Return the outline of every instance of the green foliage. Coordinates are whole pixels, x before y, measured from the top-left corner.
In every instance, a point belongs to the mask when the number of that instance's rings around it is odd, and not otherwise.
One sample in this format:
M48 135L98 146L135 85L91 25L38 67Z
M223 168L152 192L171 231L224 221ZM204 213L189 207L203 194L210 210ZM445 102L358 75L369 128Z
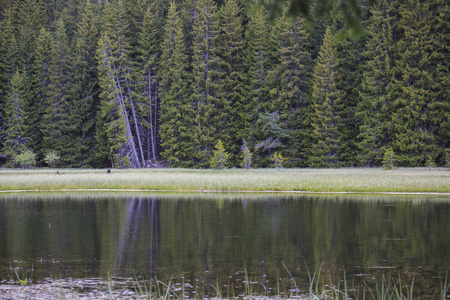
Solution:
M396 157L392 148L393 147L390 147L386 149L384 154L382 163L385 170L392 170L394 167L394 163L395 157Z
M265 166L268 165L270 158L270 153L274 150L283 147L283 140L288 137L288 132L279 126L279 116L277 112L273 113L266 113L259 114L259 118L256 123L258 130L259 134L257 135L258 141L255 145L255 151L258 151L258 159L257 163L261 166Z
M221 8L219 12L219 36L217 40L217 53L221 59L219 68L220 82L219 86L220 90L221 101L226 105L228 111L223 111L222 114L226 113L229 116L221 116L226 119L226 123L222 123L220 130L221 134L227 133L231 140L227 145L229 145L231 153L239 153L239 143L246 138L246 133L251 125L246 122L248 114L246 104L245 91L244 52L246 45L243 35L244 31L243 22L243 12L237 0L228 0ZM239 155L234 155L235 159L233 162L237 164L236 160Z
M98 63L96 59L95 54L99 38L99 20L96 16L95 11L96 6L89 1L86 1L79 11L80 17L74 39L74 74L75 80L72 93L72 101L70 105L69 122L70 128L69 133L73 145L70 149L71 162L73 166L79 167L93 164L95 157L101 157L101 151L92 151L99 146L96 145L96 118L100 100L99 96Z
M280 127L279 122L279 115L277 112L271 113L266 112L261 114L260 115L258 120L256 123L261 130L265 137L282 138L284 138L288 136L287 131Z
M275 49L276 56L279 61L269 73L272 88L270 92L272 99L270 111L277 111L279 114L279 126L289 133L286 140L286 149L284 152L288 154L294 166L305 166L303 161L305 156L304 150L307 149L307 144L310 139L311 125L310 127L311 103L310 91L311 87L312 61L310 52L307 46L308 40L308 36L303 19L292 19L288 17L286 12L284 16L277 19L273 31L273 38L275 45Z
M244 140L243 139L243 144L241 148L242 154L241 159L242 157L241 167L242 167L247 170L249 170L251 167L252 154L250 150L247 146L247 142Z
M398 156L398 163L402 166L418 166L423 164L423 159L427 153L432 153L436 152L435 136L432 131L430 121L432 117L429 104L434 102L432 88L434 84L431 75L432 68L430 61L432 50L432 41L433 33L431 27L433 23L432 16L428 9L428 4L417 0L406 0L400 7L401 18L399 22L399 28L403 34L396 44L398 51L394 69L394 80L391 93L393 101L392 117L394 130L392 145Z
M312 97L313 101L313 112L311 118L313 130L313 136L312 151L310 159L310 166L317 167L336 167L341 165L340 154L342 146L340 122L340 112L342 108L341 103L345 93L340 90L340 75L338 72L338 66L335 43L334 43L331 29L327 28L314 72L314 80Z
M51 151L52 152L47 152L44 158L44 162L52 168L55 168L56 164L57 164L61 157L60 156L57 152Z
M188 60L185 50L185 46L182 23L177 9L176 2L171 2L164 30L164 36L162 46L160 69L165 71L161 75L159 92L161 97L160 124L161 153L161 157L169 161L172 166L192 166L195 153L192 139L193 137L193 130L200 130L195 128L193 120L195 118L193 106L189 98L189 92L188 88L191 80L188 70Z
M450 171L450 149L445 149L445 156L446 166Z
M36 159L37 155L31 151L29 150L25 151L23 151L23 152L17 155L15 155L13 159L14 159L15 164L19 165L26 169L31 169L36 163Z
M4 136L3 147L0 152L0 153L7 161L8 165L13 165L13 158L20 153L28 148L28 141L26 133L27 129L26 118L27 120L27 114L25 110L25 99L27 91L25 86L26 78L24 74L16 71L11 79L6 99L6 103L3 114L4 120L3 127L4 125L3 131L0 132L0 136Z
M41 120L42 142L42 152L56 151L62 155L62 160L66 165L70 164L70 158L67 154L70 147L71 141L69 137L69 128L68 117L70 109L72 79L69 75L71 72L71 60L67 58L71 56L71 54L65 25L62 19L56 21L56 29L50 54L49 79L48 85L45 91L47 101L44 104L45 110Z
M392 147L398 157L395 163L401 166L420 166L426 164L426 155L432 153L438 166L445 165L444 149L450 147L450 119L448 46L450 37L449 4L443 0L368 1L357 5L357 1L273 1L270 11L248 0L191 0L169 1L158 0L108 1L66 0L49 1L35 0L11 1L0 0L3 9L0 13L0 143L1 163L11 163L12 155L26 149L32 150L43 165L45 152L55 151L61 155L61 167L116 166L143 167L147 161L163 160L171 167L207 167L218 138L228 147L230 165L241 165L243 157L242 139L252 145L251 167L271 167L271 156L276 150L287 158L284 167L380 166L385 148ZM358 40L348 39L341 29L350 29L348 17L364 19L366 35ZM14 101L18 113L11 114L11 84L17 70L22 75L20 104ZM290 5L303 2L310 15L293 17ZM309 18L328 10L327 17L310 22ZM11 127L11 117L21 120L20 125ZM358 13L351 17L345 13L355 13L350 6L358 7ZM278 18L267 21L271 13L276 13ZM17 144L27 145L18 151Z
M270 85L268 84L269 76L268 72L273 67L274 59L273 47L270 34L271 29L265 20L264 15L264 10L258 8L251 16L246 33L247 43L246 63L248 70L247 78L248 76L247 106L245 110L249 113L248 120L250 124L257 120L259 112L270 111L270 104Z
M341 0L337 1L323 0L312 1L306 0L291 0L287 1L277 0L261 0L260 3L261 3L270 9L270 17L273 18L281 14L281 12L283 7L287 2L289 6L289 13L294 16L301 15L315 21L318 19L330 17L332 14L333 4L337 2L341 13L344 17L345 22L344 23L343 30L350 32L353 37L360 37L363 32L362 19L363 21L363 5L361 2L352 0ZM372 0L371 2L376 2Z
M276 152L272 155L272 157L271 158L274 163L274 167L278 169L284 168L283 167L283 163L285 159L280 153Z
M357 107L357 119L360 124L357 138L358 142L359 153L357 157L359 164L366 166L375 166L381 164L382 156L382 149L391 144L392 128L392 102L389 96L389 90L392 83L392 65L391 58L393 54L392 47L393 40L387 1L383 0L373 6L371 10L371 16L367 24L367 40L365 50L363 55L367 60L363 67L362 80L359 93L361 99Z
M226 168L227 162L229 157L229 153L226 152L224 148L223 144L221 140L219 140L214 148L217 149L213 151L213 155L210 161L210 167L212 168L221 170Z
M47 124L43 121L43 116L50 103L49 95L47 94L50 84L50 68L55 37L50 31L43 27L40 32L36 42L35 64L33 65L32 84L33 99L28 108L28 123L30 124L29 129L30 144L33 145L33 149L38 156L42 156L43 138Z
M218 23L218 16L215 5L212 0L198 0L195 6L196 14L192 29L193 33L192 56L192 70L193 78L191 100L195 115L194 123L195 123L194 137L195 153L198 166L207 166L209 159L211 149L213 148L215 136L219 136L225 143L229 144L230 138L229 134L226 129L228 124L231 110L230 102L221 96L219 68L221 63L221 59L217 53L217 40L219 32Z
M430 169L436 166L435 163L433 155L429 154L428 154L425 159L425 167L428 169Z

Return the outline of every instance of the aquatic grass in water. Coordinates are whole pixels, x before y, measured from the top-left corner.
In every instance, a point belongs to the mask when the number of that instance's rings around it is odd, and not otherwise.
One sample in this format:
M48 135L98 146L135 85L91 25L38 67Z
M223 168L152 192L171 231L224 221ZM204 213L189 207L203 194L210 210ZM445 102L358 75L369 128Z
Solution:
M450 173L444 168L429 170L422 168L405 168L388 171L377 169L255 169L249 170L235 169L221 170L163 169L128 169L120 170L114 169L111 174L107 174L105 170L66 169L62 170L49 169L31 170L5 169L0 170L0 190L53 190L76 189L109 189L183 191L220 191L225 192L248 191L294 191L317 192L433 192L450 193Z
M216 299L265 299L340 299L344 300L355 299L396 300L410 300L414 299L413 293L415 281L413 277L410 282L403 282L399 273L398 278L387 279L384 275L373 287L366 283L362 286L354 282L350 286L344 270L343 279L333 278L330 273L328 284L322 281L322 268L316 266L313 273L309 273L309 285L302 287L284 265L286 272L290 273L291 284L297 288L293 289L287 286L271 295L269 287L258 293L253 287L259 282L252 282L250 276L246 271L240 272L244 284L242 292L235 293L235 285L231 285L229 281L225 285L217 279L214 283L199 282L199 288L194 282L186 283L183 276L177 280L170 278L166 283L155 278L147 280L140 277L134 278L110 278L105 281L100 280L99 278L74 280L70 278L66 279L52 280L48 279L49 283L33 284L22 285L17 283L11 286L4 284L0 285L0 296L8 298L27 299L41 298L58 299L61 295L65 300L69 294L74 300L85 297L100 299L197 299L205 298ZM433 297L429 299L448 299L449 284L446 276L441 293L437 298ZM213 288L207 294L207 284ZM229 291L230 285L233 290Z

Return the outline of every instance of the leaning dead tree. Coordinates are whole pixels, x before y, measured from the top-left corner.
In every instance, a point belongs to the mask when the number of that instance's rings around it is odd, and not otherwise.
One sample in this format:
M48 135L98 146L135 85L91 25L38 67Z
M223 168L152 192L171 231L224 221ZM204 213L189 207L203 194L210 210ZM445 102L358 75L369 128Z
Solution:
M137 168L143 167L145 163L143 152L140 132L137 121L137 116L134 103L132 97L132 91L128 82L129 75L126 66L126 60L123 56L125 52L112 49L110 40L106 35L100 39L98 52L99 60L100 82L103 91L102 94L103 98L102 107L103 116L108 119L107 126L107 133L110 151L116 164Z

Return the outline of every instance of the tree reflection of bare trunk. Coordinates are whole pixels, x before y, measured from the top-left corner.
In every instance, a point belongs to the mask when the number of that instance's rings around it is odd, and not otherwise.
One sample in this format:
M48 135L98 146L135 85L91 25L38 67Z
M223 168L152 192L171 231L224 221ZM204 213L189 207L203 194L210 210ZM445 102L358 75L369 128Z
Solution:
M159 247L159 225L158 227L159 219L159 214L157 206L158 201L155 199L151 199L151 205L149 205L150 225L150 238L149 261L149 268L150 276L153 277L154 275L154 264L158 261Z
M117 271L132 271L136 274L143 271L153 276L155 267L157 265L159 250L159 221L158 200L154 199L148 200L131 198L127 200L127 207L126 220L122 230L118 245ZM143 265L138 263L140 251L144 249L145 253L149 253L147 258L145 258L145 262L149 269L145 271L141 269ZM145 232L149 232L149 236L145 236Z
M126 222L121 235L119 242L119 253L118 257L117 266L118 270L124 269L124 266L128 267L132 252L131 251L135 248L137 237L141 227L141 223L142 199L137 199L129 198L127 205L128 209L127 210Z

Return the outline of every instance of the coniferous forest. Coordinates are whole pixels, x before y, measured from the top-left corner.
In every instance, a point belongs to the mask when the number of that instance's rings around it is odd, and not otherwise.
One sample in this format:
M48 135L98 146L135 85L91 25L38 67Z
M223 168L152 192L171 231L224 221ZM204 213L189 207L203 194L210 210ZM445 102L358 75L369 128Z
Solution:
M424 166L428 161L443 166L450 143L450 19L449 2L444 0L361 0L363 33L357 37L345 31L345 18L339 9L330 6L328 15L313 21L287 15L287 8L271 21L264 6L255 6L252 0L0 0L0 165L17 167L16 156L27 151L35 153L38 166L48 166L50 154L58 156L57 167L146 167L154 164L173 167L208 168L219 148L227 157L227 167L273 167L274 161L283 162L283 167L322 167L381 166L385 152L394 153L396 166Z

